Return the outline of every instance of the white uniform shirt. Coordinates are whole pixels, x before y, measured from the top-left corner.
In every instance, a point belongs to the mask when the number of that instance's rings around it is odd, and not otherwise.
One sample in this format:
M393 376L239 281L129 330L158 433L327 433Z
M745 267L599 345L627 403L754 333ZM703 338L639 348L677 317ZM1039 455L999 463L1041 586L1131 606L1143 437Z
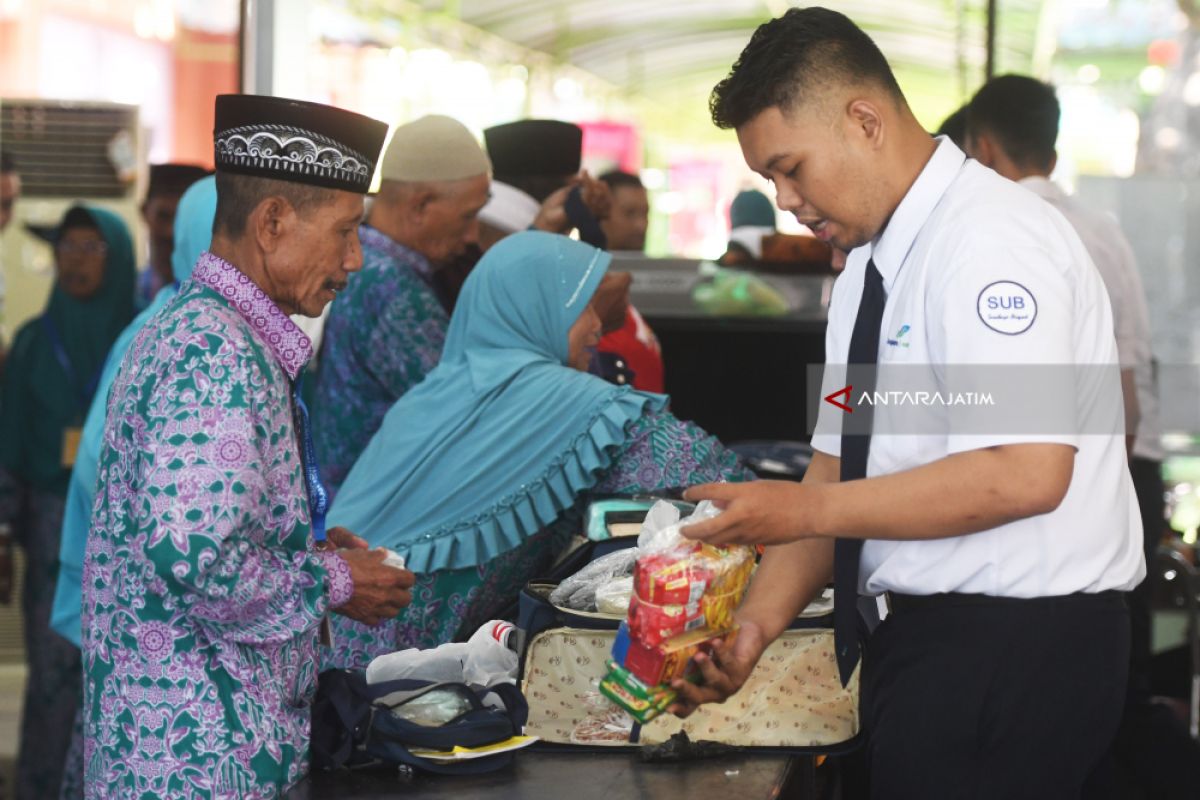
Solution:
M869 258L875 261L887 292L879 354L880 369L902 363L941 386L946 365L983 365L980 375L1000 364L1015 376L1035 365L1096 365L1087 375L1111 374L1105 394L1089 384L1037 398L1079 420L1079 429L1026 434L953 429L950 410L930 411L947 419L944 433L902 433L893 408L876 406L867 477L895 473L973 449L1028 442L1058 442L1076 447L1072 481L1057 510L960 537L921 541L867 540L860 563L860 589L869 595L889 591L914 594L957 592L1028 598L1134 587L1145 574L1140 520L1120 432L1123 425L1112 318L1105 287L1077 235L1063 216L1031 193L966 157L945 137L875 242L854 250L832 293L826 344L826 362L845 364ZM813 448L839 457L842 412L830 403L821 403ZM1034 312L1008 318L987 312L988 304L1010 305ZM1072 377L1073 369L1055 371Z
M1088 208L1046 178L1033 176L1018 181L1059 210L1074 227L1102 277L1111 303L1118 354L1122 369L1133 369L1140 416L1133 452L1135 456L1157 461L1163 460L1158 393L1153 371L1148 305L1133 250L1113 219Z

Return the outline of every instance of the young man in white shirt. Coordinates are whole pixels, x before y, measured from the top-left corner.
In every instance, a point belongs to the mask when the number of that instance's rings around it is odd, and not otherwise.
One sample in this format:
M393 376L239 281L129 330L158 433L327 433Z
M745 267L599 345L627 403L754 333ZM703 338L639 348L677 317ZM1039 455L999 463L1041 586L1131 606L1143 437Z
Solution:
M835 247L852 251L830 301L826 375L851 361L860 394L846 393L855 414L823 402L813 442L815 456L802 484L772 482L694 487L687 497L721 502L725 513L684 533L706 541L763 543L769 546L738 616L742 629L733 645L700 662L703 685L680 684L676 713L686 715L700 703L724 700L741 686L763 652L836 571L839 608L853 611L853 590L889 595L892 611L866 646L861 681L872 790L877 797L1060 798L1078 796L1084 780L1107 749L1121 716L1129 646L1128 615L1121 595L1144 575L1140 526L1124 455L1111 314L1100 278L1070 225L1027 192L971 161L948 139L932 140L913 116L884 58L868 37L843 15L821 8L794 9L759 28L711 100L715 123L735 130L748 165L776 185L778 205ZM993 390L1007 403L1007 384L1044 380L1057 387L1017 410L871 407L864 403L861 381L879 361L876 390L892 391L914 380L942 391ZM839 621L837 654L843 680L851 679L859 647Z
M1116 341L1120 363L1131 471L1144 528L1144 553L1148 562L1153 558L1164 528L1161 431L1158 390L1155 381L1147 300L1133 250L1114 218L1090 209L1050 180L1057 161L1056 143L1061 112L1054 87L1028 76L1005 75L991 79L975 94L968 107L967 153L1006 178L1018 182L1061 212L1076 230L1102 276L1112 306ZM1185 726L1173 717L1168 708L1151 700L1151 586L1148 578L1128 595L1132 628L1131 670L1126 710L1113 753L1150 796L1165 798L1193 798L1200 795L1200 746L1190 739Z

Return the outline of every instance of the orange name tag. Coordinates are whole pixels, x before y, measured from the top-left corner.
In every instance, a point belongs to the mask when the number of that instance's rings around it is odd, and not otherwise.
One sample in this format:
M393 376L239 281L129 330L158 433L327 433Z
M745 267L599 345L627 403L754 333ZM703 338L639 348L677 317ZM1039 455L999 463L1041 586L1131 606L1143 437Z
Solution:
M78 427L69 427L64 430L62 448L62 466L67 467L72 467L76 459L81 440L82 429Z

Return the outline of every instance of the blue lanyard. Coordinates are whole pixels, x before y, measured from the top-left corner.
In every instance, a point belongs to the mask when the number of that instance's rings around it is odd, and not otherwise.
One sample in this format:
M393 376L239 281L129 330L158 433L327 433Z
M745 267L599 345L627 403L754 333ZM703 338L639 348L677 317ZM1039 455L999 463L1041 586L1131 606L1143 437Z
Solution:
M297 412L296 417L300 431L303 468L308 497L313 534L315 542L324 542L326 538L326 518L329 502L328 493L320 477L312 435L309 412L301 396L302 376L293 383L293 398Z
M87 382L82 384L81 376L77 373L63 342L60 334L49 314L43 314L40 319L45 333L49 339L57 361L73 384L78 396L81 411L87 412L96 390L104 367L103 361Z

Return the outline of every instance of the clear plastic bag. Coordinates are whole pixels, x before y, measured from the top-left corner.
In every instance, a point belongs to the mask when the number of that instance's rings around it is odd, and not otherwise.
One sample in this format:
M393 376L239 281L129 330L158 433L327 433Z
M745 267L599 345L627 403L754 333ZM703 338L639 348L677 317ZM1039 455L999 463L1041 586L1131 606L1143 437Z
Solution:
M435 727L444 725L456 719L473 708L470 698L454 687L437 687L423 694L396 703L390 694L378 700L381 705L388 706L394 716L422 726Z
M641 554L666 551L687 543L681 532L681 528L713 518L720 514L721 510L710 501L705 500L700 502L691 514L682 519L679 509L672 503L665 501L657 501L646 516L638 542L637 550Z
M550 596L550 601L553 605L574 610L596 612L596 592L602 586L610 583L614 580L632 575L634 563L637 557L637 550L633 548L625 548L606 555L590 563L574 575L562 581Z
M625 616L628 612L633 592L633 578L631 574L629 577L618 578L598 587L595 593L595 604L597 612Z
M618 550L592 562L575 574L564 580L550 595L550 603L560 607L578 611L623 614L627 612L632 591L632 578L634 565L638 557L647 553L663 552L689 544L680 532L680 528L717 516L721 511L709 501L702 501L690 515L682 519L679 508L669 501L658 501L651 508L644 521L637 547Z

